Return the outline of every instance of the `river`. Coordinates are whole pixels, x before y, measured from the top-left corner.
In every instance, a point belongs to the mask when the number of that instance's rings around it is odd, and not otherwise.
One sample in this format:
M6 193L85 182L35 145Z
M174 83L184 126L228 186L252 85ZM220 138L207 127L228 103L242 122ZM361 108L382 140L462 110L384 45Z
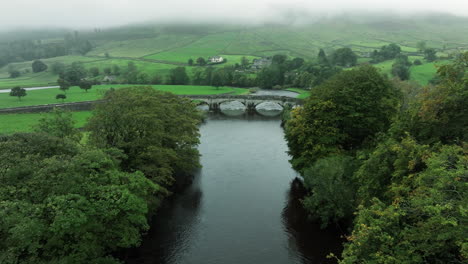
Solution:
M170 199L154 218L149 232L144 238L140 248L128 251L122 258L126 263L133 264L232 264L335 263L324 257L331 252L339 252L341 248L340 231L330 228L322 231L318 224L309 222L298 200L304 195L304 190L295 178L299 176L291 167L288 161L287 148L279 118L253 116L227 117L223 115L209 115L206 122L200 127L201 143L199 147L203 167L196 176L193 184L181 194Z

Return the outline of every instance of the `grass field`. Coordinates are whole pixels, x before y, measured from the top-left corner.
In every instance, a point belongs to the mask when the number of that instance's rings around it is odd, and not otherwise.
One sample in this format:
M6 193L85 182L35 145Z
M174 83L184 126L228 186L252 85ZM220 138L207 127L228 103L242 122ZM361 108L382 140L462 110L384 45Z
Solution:
M298 88L290 88L286 89L286 90L298 93L299 95L296 97L302 99L309 97L311 93L309 90L306 90Z
M46 104L61 103L61 100L56 100L55 97L58 94L63 92L57 88L49 89L28 91L26 97L23 97L20 102L17 97L12 97L7 93L0 93L0 108L16 107ZM179 85L152 85L153 88L157 90L169 92L180 95L199 95L222 94L226 93L235 94L243 94L248 93L248 89L228 87L221 87L217 88L209 86L194 86L186 85L188 86ZM86 92L78 87L72 87L66 92L67 98L64 102L75 102L96 100L102 97L103 93L112 87L117 89L119 88L133 86L139 86L137 85L96 85L87 92Z
M0 134L9 134L17 132L30 132L37 123L39 119L47 116L52 113L28 113L26 114L4 114L0 115ZM87 120L91 115L91 111L81 111L79 112L73 112L72 115L76 127L79 128L84 126Z

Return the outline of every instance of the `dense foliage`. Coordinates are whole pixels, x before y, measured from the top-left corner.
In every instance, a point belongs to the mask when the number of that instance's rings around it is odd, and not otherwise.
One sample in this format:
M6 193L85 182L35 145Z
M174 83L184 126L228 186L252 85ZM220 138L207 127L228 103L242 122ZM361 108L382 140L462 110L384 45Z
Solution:
M199 116L190 102L168 93L157 92L150 88L130 88L109 92L105 97L105 102L98 106L89 124L90 134L87 145L83 145L81 132L75 128L70 114L57 109L50 116L39 121L34 133L0 136L0 238L0 263L11 264L26 263L67 263L71 264L92 263L121 263L110 256L118 249L138 246L141 240L141 234L149 229L148 219L176 180L183 181L198 167L198 130Z
M154 90L150 87L134 87L115 90L108 92L104 98L106 104L100 104L96 107L93 117L89 120L88 129L90 131L89 140L92 144L101 148L117 148L125 154L121 164L122 169L129 172L141 171L154 182L167 188L171 187L175 183L183 183L199 165L198 161L199 157L197 148L198 142L198 124L200 120L199 113L194 110L194 105L187 99L183 99L173 94Z
M468 161L467 157L468 113L468 53L460 55L456 62L438 68L439 85L422 88L402 81L393 81L393 87L371 67L367 67L341 74L322 85L303 107L292 111L291 119L286 123L286 134L294 166L301 171L310 194L303 199L303 204L313 218L319 219L323 225L354 221L339 263L466 263L468 254L466 203L468 205ZM349 97L343 100L341 91L349 91L349 87L366 87L366 89L346 93ZM394 88L401 89L402 96ZM379 89L375 87L388 87L388 89Z

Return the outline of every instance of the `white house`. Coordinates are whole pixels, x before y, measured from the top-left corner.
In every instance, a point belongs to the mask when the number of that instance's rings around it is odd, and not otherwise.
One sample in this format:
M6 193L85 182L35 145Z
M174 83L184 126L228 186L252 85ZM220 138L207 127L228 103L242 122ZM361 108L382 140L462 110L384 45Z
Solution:
M220 56L212 56L214 57L210 57L209 60L210 63L220 63L224 61L224 58Z

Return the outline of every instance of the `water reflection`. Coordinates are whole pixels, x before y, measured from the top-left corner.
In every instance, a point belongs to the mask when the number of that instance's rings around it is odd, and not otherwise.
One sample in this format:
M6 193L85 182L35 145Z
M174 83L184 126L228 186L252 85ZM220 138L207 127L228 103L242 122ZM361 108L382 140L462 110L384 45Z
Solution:
M325 229L321 229L319 224L309 221L306 212L303 208L300 200L306 195L306 191L301 181L297 178L291 182L291 186L287 193L287 204L282 213L283 222L286 234L289 234L288 241L290 255L299 257L304 264L321 263L336 263L335 259L327 259L326 256L332 253L338 256L342 249L342 241L340 238L342 233L337 227L329 227Z

